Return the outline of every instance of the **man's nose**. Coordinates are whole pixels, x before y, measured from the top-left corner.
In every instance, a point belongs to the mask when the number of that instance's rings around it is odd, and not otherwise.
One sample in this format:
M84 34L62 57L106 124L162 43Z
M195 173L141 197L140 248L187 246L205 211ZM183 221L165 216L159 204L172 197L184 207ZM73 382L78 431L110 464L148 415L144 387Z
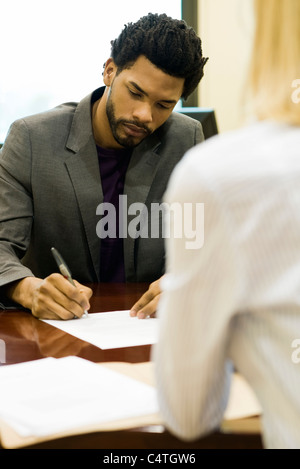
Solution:
M133 117L137 120L143 123L151 123L153 119L151 105L148 103L139 103L135 108L134 110Z

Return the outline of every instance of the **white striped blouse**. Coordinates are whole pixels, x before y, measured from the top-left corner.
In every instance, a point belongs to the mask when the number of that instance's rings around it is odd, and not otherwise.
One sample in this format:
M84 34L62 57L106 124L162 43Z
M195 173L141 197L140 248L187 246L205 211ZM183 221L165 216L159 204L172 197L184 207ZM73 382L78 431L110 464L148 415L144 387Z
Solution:
M178 237L179 222L184 226L184 218L176 217L172 229L177 235L166 239L167 257L167 273L162 284L163 292L158 312L160 327L158 344L153 348L159 400L161 411L167 426L175 435L186 440L193 440L210 432L220 425L227 402L233 368L243 375L255 392L262 408L263 439L265 448L300 448L300 128L274 122L254 123L243 129L213 138L189 151L174 171L165 198L167 204L181 203L183 215L189 204L204 203L204 224L194 215L193 222L199 232L204 229L204 245L196 249L187 244L191 233Z

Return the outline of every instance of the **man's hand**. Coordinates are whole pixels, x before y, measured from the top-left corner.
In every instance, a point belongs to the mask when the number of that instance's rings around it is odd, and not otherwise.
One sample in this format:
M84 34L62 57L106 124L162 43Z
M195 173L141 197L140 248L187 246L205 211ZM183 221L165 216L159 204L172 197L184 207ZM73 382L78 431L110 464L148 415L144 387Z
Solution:
M7 289L7 293L9 297L18 303L31 310L33 316L42 319L61 319L65 320L72 319L76 317L80 318L90 307L89 300L92 295L91 289L75 281L76 288L60 274L54 273L47 277L43 280L35 277L27 277L15 283Z
M148 289L136 303L132 307L130 311L130 316L136 316L141 319L154 315L157 309L158 304L161 293L160 284L161 278L151 283Z

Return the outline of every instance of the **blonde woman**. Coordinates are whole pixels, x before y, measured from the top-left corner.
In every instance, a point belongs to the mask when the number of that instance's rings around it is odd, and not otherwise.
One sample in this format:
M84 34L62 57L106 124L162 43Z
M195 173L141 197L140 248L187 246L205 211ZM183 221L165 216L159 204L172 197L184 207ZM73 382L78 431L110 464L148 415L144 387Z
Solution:
M163 293L158 312L160 327L159 341L154 350L159 401L167 427L177 436L186 440L193 440L219 428L227 403L233 369L244 376L254 390L262 408L263 443L265 448L300 448L300 105L295 86L300 80L300 0L259 0L255 2L256 31L249 77L253 108L257 120L240 130L219 136L190 151L179 164L170 182L165 199L168 203L204 203L204 225L196 228L204 231L204 243L200 249L189 249L185 238L171 237L167 242L167 273L162 284Z

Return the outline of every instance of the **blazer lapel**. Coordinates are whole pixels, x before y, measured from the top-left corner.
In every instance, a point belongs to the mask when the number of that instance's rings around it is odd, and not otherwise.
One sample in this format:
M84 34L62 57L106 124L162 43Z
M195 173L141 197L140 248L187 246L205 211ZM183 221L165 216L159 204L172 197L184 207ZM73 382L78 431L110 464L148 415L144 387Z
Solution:
M97 152L92 132L91 117L91 94L79 103L74 116L67 144L67 148L72 152L65 162L70 178L71 178L82 219L84 232L83 234L86 238L97 279L99 282L100 240L97 236L96 231L97 218L96 213L96 209L99 204L103 202L103 195L99 168Z
M134 249L136 238L128 233L128 224L140 214L138 213L130 215L128 213L129 207L136 203L145 204L150 189L155 176L160 159L158 154L155 151L160 144L160 140L157 134L153 134L134 149L125 179L124 194L126 197L126 207L123 207L123 210L127 210L127 215L123 217L127 222L124 227L124 261L125 265L126 279L130 281L135 281ZM135 234L138 235L137 231Z

